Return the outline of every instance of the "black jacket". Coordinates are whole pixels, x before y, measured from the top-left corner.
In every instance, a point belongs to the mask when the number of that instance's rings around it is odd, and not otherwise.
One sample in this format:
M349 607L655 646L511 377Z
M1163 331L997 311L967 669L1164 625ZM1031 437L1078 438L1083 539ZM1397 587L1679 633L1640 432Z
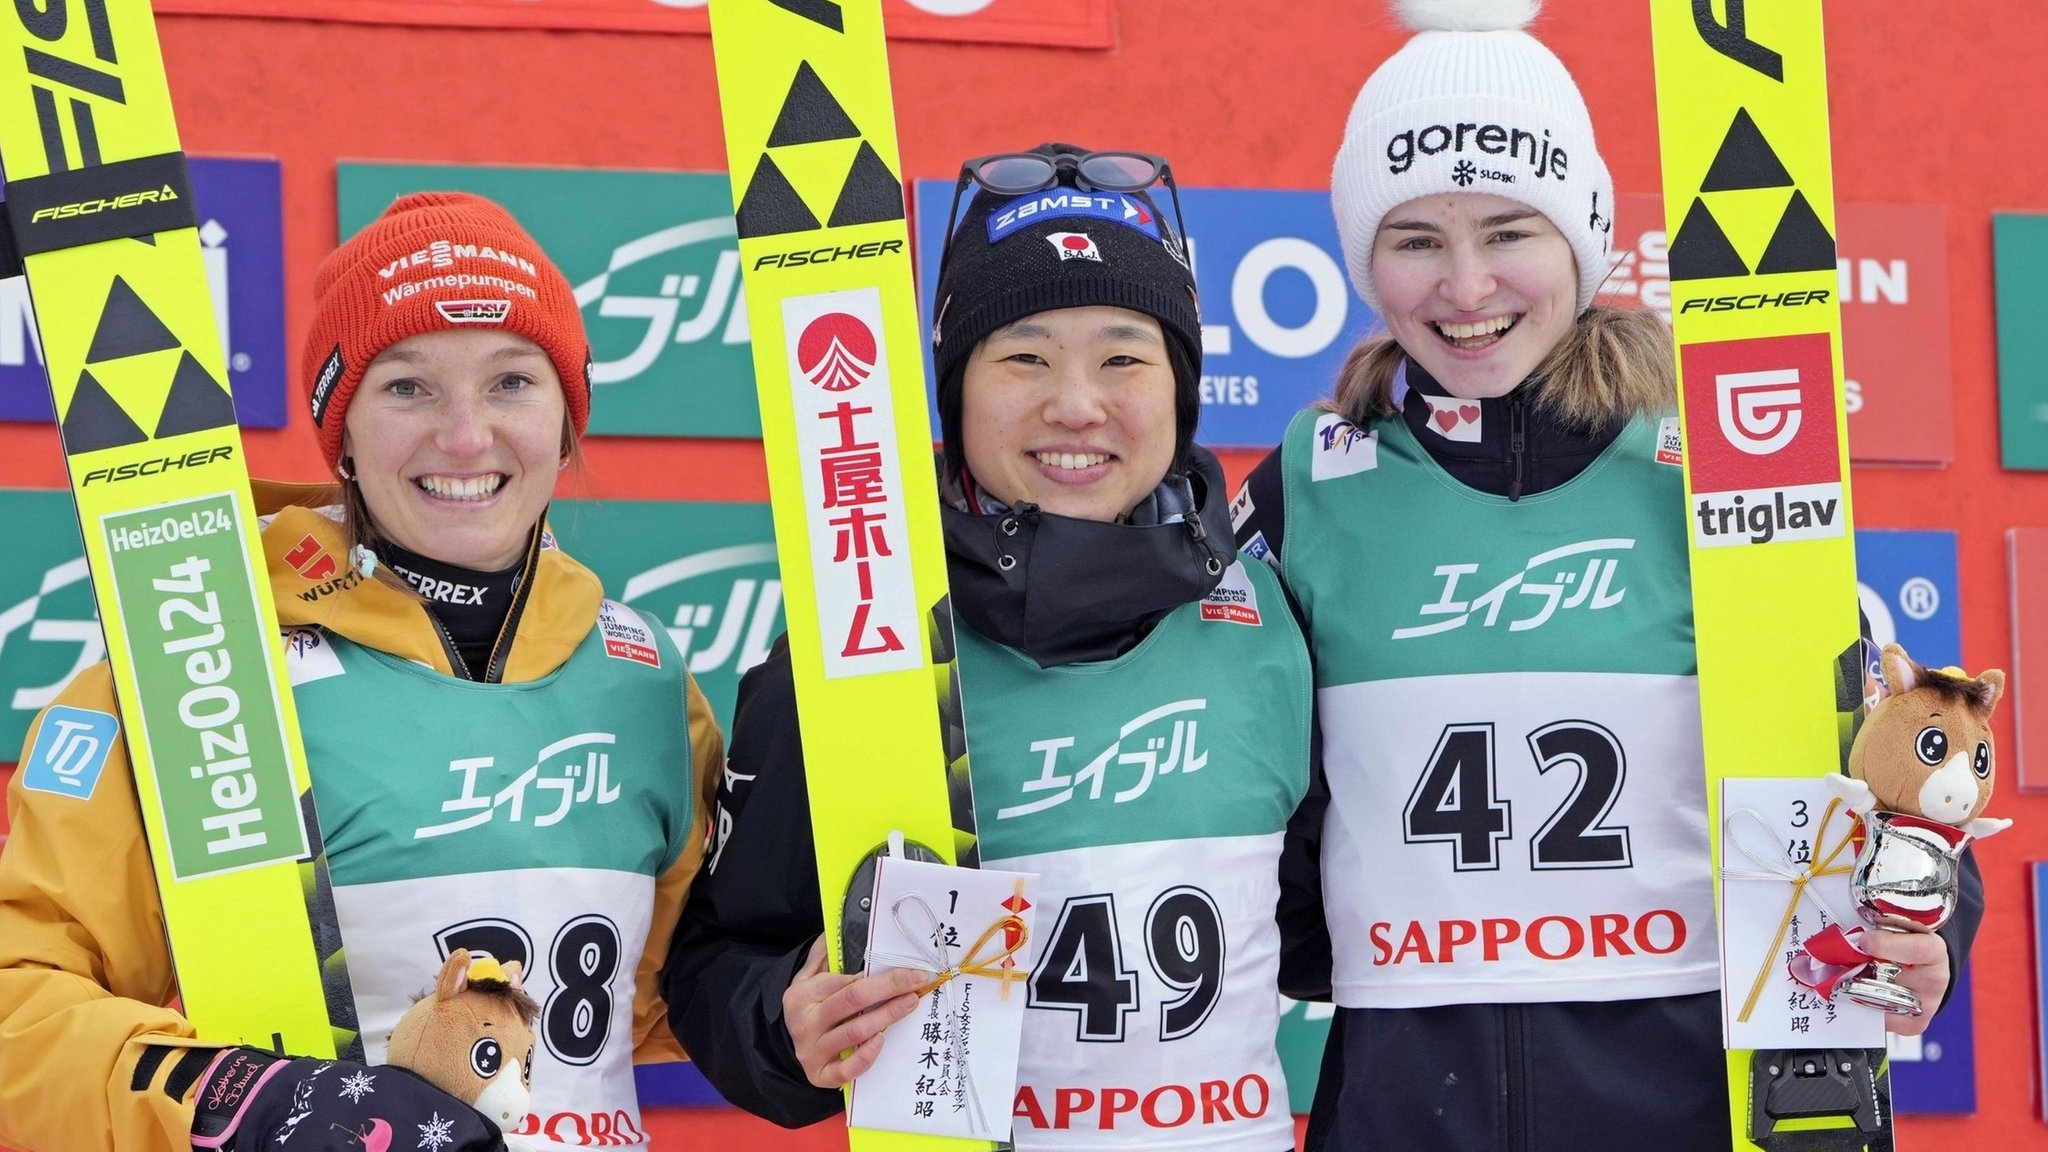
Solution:
M1646 1000L1458 1005L1410 1009L1340 1009L1334 1017L1309 1124L1308 1149L1492 1152L1641 1148L1667 1152L1727 1152L1728 1104L1718 992ZM1455 478L1474 489L1515 498L1557 488L1576 476L1615 440L1624 425L1594 430L1564 426L1528 398L1537 386L1527 382L1503 398L1480 400L1482 439L1470 444L1423 433L1431 412L1421 393L1446 394L1412 361L1402 415L1427 451ZM1292 821L1282 862L1282 990L1298 999L1330 1000L1331 949L1321 907L1320 842L1329 793L1319 759L1309 793ZM1237 530L1241 541L1260 536L1274 557L1282 554L1286 532L1280 452L1275 450L1246 479L1252 511ZM1943 932L1954 970L1959 971L1983 913L1982 882L1973 856L1966 853L1958 911Z
M673 1029L702 1072L726 1100L788 1128L817 1122L841 1110L842 1094L811 1086L798 1063L780 1001L823 923L793 679L785 638L741 680L728 745L728 766L719 791L710 861L691 891L661 979ZM951 595L958 624L1032 656L1043 666L1109 659L1133 648L1173 609L1210 594L1235 556L1222 475L1214 456L1196 447L1188 472L1195 508L1184 520L1143 526L1102 524L1043 514L1031 506L985 516L942 502Z

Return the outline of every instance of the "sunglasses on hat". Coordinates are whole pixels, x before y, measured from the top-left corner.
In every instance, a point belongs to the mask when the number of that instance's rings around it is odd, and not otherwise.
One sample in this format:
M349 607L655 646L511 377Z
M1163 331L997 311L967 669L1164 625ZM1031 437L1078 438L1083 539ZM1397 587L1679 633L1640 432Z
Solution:
M1176 185L1168 161L1160 156L1136 151L1115 150L1047 155L1036 152L997 153L967 160L961 165L947 217L947 225L935 283L944 283L958 217L961 194L974 184L997 195L1019 196L1059 186L1062 172L1072 172L1074 186L1082 192L1107 191L1139 193L1160 182L1168 191L1173 207L1172 232L1161 236L1162 243L1177 260L1185 264L1183 223Z

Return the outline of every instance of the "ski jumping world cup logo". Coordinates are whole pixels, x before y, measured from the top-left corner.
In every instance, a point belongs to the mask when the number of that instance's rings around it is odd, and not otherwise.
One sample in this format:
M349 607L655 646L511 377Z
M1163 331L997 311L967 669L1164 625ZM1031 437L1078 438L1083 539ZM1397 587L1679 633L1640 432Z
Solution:
M800 334L796 351L798 364L804 376L814 384L828 392L847 392L865 382L873 372L877 359L877 342L872 329L859 318L844 312L829 312L811 321Z

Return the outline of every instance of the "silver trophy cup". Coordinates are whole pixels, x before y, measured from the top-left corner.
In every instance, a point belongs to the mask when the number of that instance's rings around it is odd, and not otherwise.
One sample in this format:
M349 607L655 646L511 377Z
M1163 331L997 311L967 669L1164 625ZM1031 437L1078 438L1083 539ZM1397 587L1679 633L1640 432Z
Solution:
M1874 930L1932 932L1946 923L1955 910L1960 874L1960 853L1971 837L1955 828L1922 818L1886 811L1862 812L1864 837L1850 880L1851 897L1861 918ZM1916 995L1895 981L1902 966L1879 959L1866 974L1843 984L1838 990L1853 1002L1895 1014L1918 1016L1924 1011Z

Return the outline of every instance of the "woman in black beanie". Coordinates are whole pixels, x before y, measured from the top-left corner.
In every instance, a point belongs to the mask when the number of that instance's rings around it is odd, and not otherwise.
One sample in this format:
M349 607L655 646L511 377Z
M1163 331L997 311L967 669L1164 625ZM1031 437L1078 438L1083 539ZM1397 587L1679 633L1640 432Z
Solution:
M1170 175L1158 157L1048 145L965 164L958 190L975 192L940 264L933 338L944 449L941 500L982 862L1042 877L1013 1123L1016 1147L1293 1147L1293 1125L1277 1055L1277 863L1284 827L1306 786L1310 682L1305 646L1273 576L1236 558L1218 463L1192 442L1199 409L1200 317L1183 241L1144 190ZM923 974L902 970L862 977L827 972L792 678L782 644L739 688L713 864L687 905L663 979L675 1030L711 1082L734 1104L791 1127L838 1112L842 1087L871 1066L886 1027L915 1009Z

